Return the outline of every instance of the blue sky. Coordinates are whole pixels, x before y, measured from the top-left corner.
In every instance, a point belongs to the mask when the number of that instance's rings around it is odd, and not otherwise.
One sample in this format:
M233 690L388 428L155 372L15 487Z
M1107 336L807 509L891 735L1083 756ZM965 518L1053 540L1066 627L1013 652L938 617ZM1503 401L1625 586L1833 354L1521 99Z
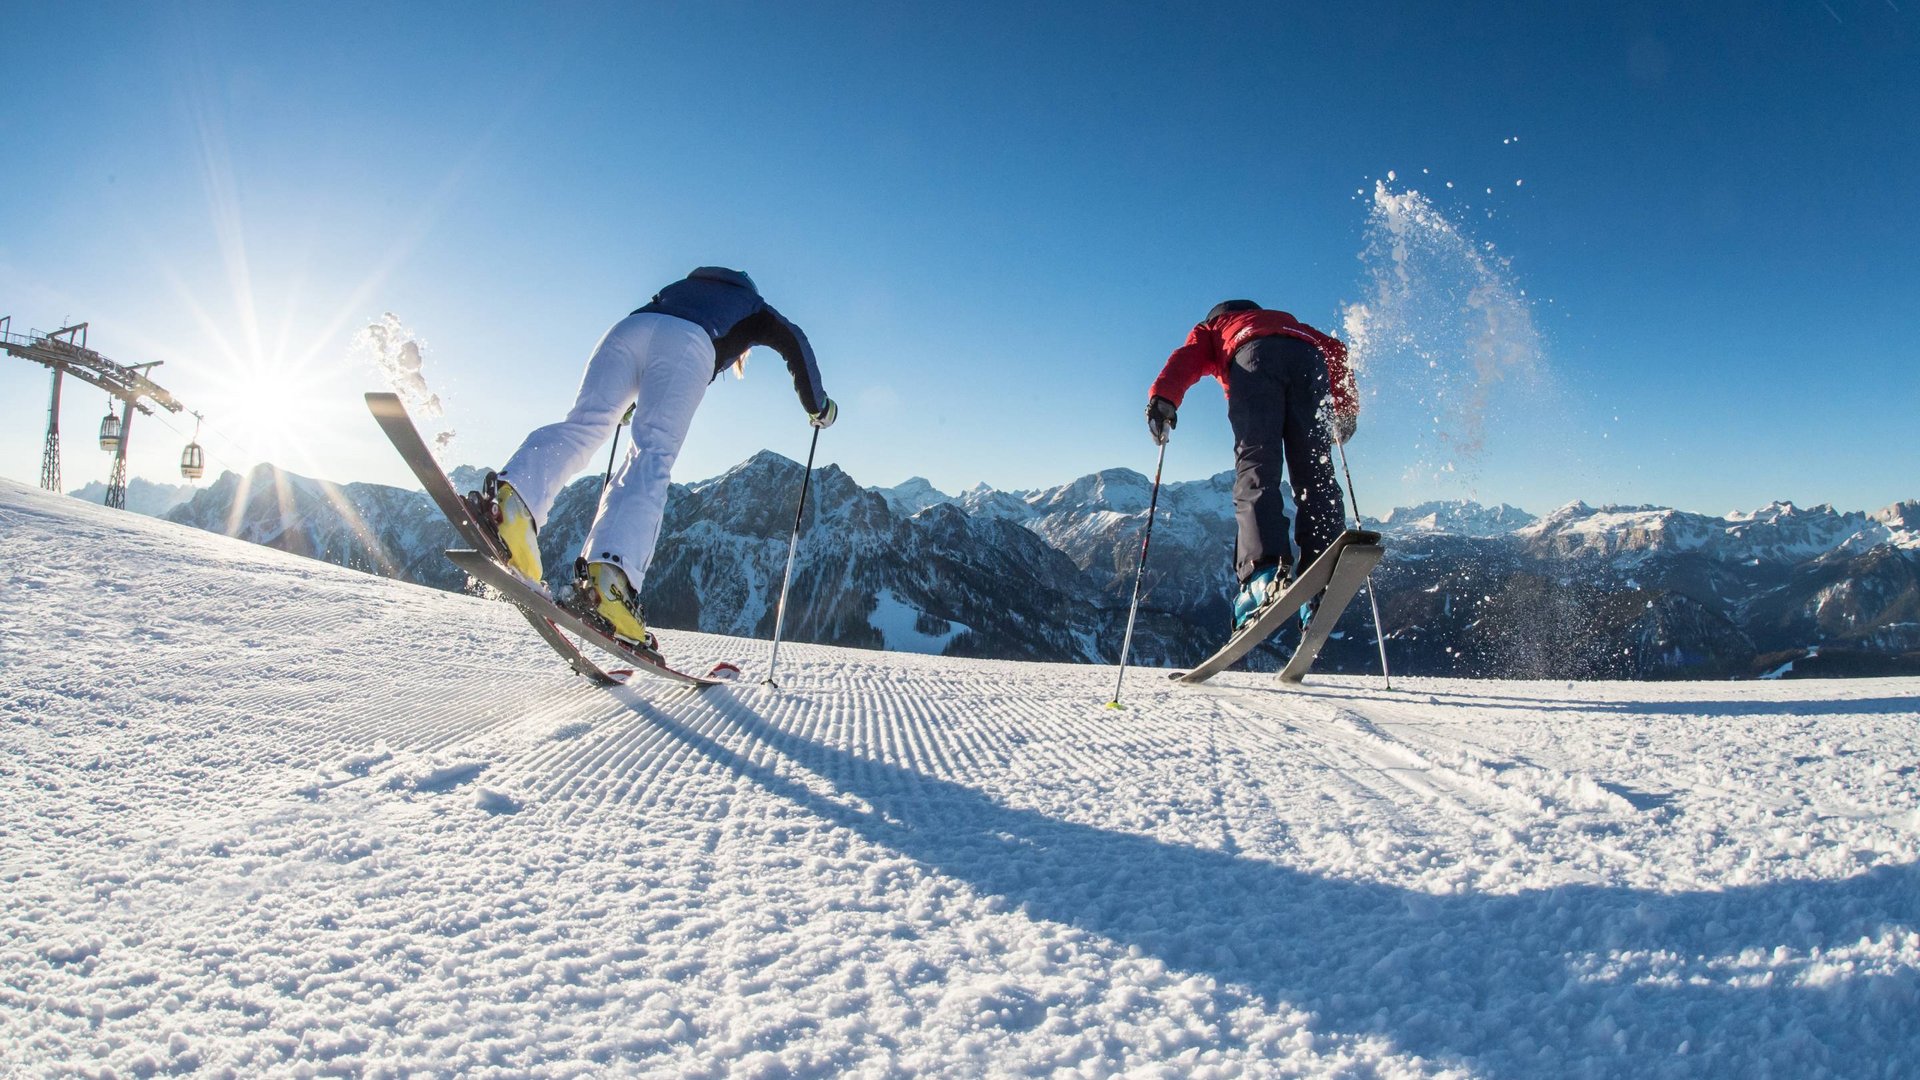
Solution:
M1043 486L1108 466L1153 467L1141 417L1146 385L1192 324L1218 299L1246 295L1337 331L1344 305L1366 297L1367 194L1390 170L1494 255L1527 298L1544 346L1540 381L1494 387L1485 449L1450 473L1435 454L1412 364L1379 365L1351 465L1367 512L1441 496L1513 502L1538 512L1574 498L1724 511L1781 499L1865 509L1920 495L1920 302L1920 16L1902 0L1815 0L1735 13L1723 5L1295 5L1106 7L714 4L656 6L12 5L14 51L61 60L17 70L0 92L0 136L12 152L0 207L0 308L17 330L87 319L94 347L124 363L164 360L155 377L207 416L214 467L260 459L335 480L405 481L358 401L378 377L348 349L354 330L391 310L427 343L426 377L447 402L457 461L498 464L528 430L563 413L588 350L609 324L695 264L739 265L812 337L843 416L820 451L869 485L924 475L943 488ZM712 476L763 446L801 458L809 432L776 356L758 352L744 381L713 388L675 475ZM0 357L0 476L36 479L48 381L41 368ZM1191 395L1166 465L1171 478L1204 477L1232 463L1223 407L1210 384ZM92 440L105 400L70 387L63 423L68 488L108 471ZM168 479L191 419L136 420L134 473Z

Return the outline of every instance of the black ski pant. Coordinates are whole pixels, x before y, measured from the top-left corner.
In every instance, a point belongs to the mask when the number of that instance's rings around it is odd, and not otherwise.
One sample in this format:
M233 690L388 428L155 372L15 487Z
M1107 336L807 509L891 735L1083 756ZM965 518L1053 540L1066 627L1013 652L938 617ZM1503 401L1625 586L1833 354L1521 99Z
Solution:
M1287 469L1297 513L1294 535L1300 552L1300 568L1310 565L1344 529L1343 495L1335 477L1329 419L1331 407L1329 374L1325 358L1312 343L1285 335L1258 338L1239 347L1228 366L1228 414L1235 441L1236 469L1234 500L1238 530L1236 573L1243 583L1259 568L1278 563L1285 569L1292 565L1282 490L1282 467Z

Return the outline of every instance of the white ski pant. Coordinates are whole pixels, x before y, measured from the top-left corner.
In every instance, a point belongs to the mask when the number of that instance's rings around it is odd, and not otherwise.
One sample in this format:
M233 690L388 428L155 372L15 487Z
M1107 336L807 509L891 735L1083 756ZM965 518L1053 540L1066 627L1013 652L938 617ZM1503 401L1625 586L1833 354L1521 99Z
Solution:
M653 312L628 316L608 330L588 361L575 403L564 421L534 430L501 470L542 527L563 486L583 469L612 435L629 405L638 402L631 428L631 445L607 485L582 552L589 560L617 562L638 591L652 559L663 519L673 465L716 367L712 340L703 327L679 318Z

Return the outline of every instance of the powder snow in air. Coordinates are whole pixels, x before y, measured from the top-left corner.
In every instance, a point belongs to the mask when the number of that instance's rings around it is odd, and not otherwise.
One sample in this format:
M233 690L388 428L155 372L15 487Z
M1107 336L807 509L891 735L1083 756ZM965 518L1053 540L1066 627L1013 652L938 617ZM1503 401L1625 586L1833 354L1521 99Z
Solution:
M1397 191L1376 181L1362 255L1364 299L1346 306L1341 319L1366 405L1381 417L1367 422L1369 432L1424 433L1411 456L1420 472L1475 471L1504 389L1527 390L1544 365L1544 343L1520 284L1491 244L1476 241L1418 190Z
M355 334L352 349L373 364L389 387L399 396L416 418L438 420L444 415L440 397L431 390L422 370L422 341L394 315L389 312ZM452 430L442 430L432 437L435 450L444 451L456 435Z

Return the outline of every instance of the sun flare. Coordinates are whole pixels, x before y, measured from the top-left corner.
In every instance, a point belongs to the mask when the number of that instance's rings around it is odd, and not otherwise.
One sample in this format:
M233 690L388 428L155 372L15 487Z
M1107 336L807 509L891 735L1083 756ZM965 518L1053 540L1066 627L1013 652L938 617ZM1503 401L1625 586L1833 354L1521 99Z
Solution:
M206 419L212 452L233 460L230 466L251 466L264 461L283 467L296 468L309 457L318 432L312 405L321 396L323 379L309 366L280 360L259 360L234 364L207 402Z

